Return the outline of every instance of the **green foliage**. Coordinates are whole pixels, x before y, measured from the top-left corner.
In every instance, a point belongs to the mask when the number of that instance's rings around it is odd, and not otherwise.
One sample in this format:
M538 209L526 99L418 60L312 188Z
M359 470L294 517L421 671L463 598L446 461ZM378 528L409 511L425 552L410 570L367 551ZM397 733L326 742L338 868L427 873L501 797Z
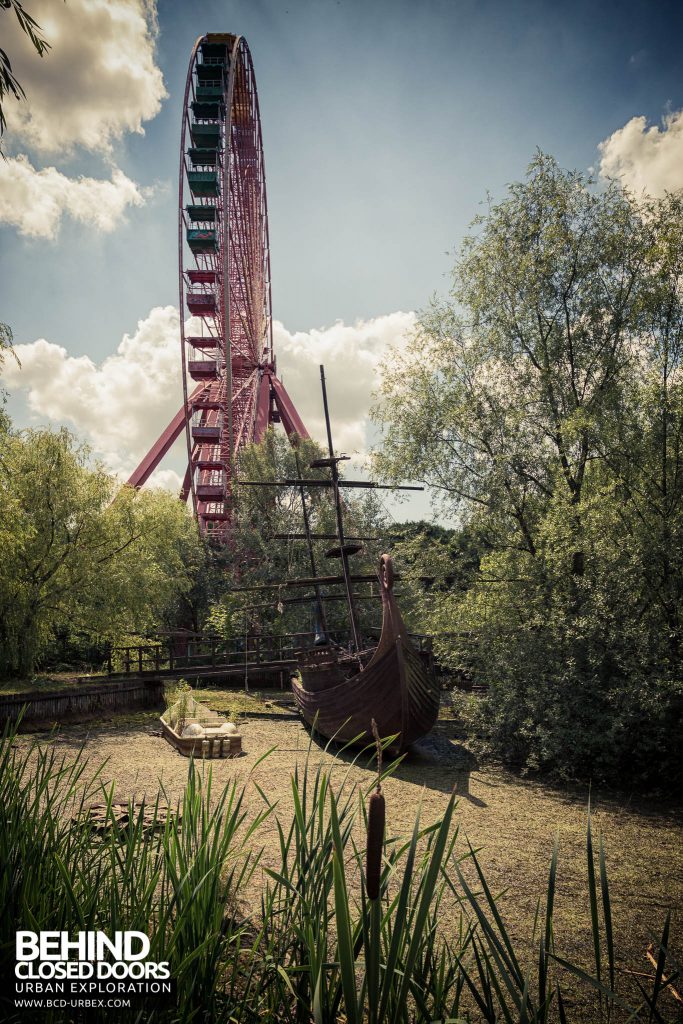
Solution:
M562 171L552 159L539 153L525 182L510 185L508 197L479 219L456 264L452 295L424 312L408 351L394 354L386 368L377 409L386 427L386 441L376 463L388 479L421 478L436 489L444 512L458 518L476 541L480 565L471 564L456 585L434 594L416 589L423 630L439 633L438 653L451 666L474 660L477 680L489 686L479 725L497 754L531 769L549 769L565 775L677 785L681 777L681 751L671 727L683 708L681 660L683 575L683 197L677 194L639 206L615 184L596 192L580 174ZM448 561L441 544L436 544L436 560Z
M191 686L186 680L181 678L174 684L167 685L164 689L164 699L167 709L164 715L164 719L177 733L181 734L186 722L189 706L194 705L194 694Z
M1 368L8 352L19 364L19 360L13 347L13 334L11 328L7 324L0 322L0 368ZM10 421L4 409L0 408L0 435L7 432L10 427ZM6 390L0 386L0 401L3 405L6 401Z
M425 628L425 606L431 607L453 592L459 594L468 587L479 567L483 549L481 542L469 528L457 530L422 521L395 524L391 531L392 552L401 566L402 581L401 600L402 613L410 629L418 633Z
M23 922L33 928L70 931L126 928L149 933L152 944L150 959L171 962L178 981L179 1006L173 1009L173 1020L190 1021L200 1008L209 1021L225 1002L225 986L229 984L233 951L243 940L246 924L236 918L236 894L250 879L256 860L249 851L250 836L268 812L249 822L242 806L243 794L234 784L214 794L211 773L199 774L191 761L184 793L177 807L165 812L161 791L151 804L152 822L145 821L144 806L130 805L126 830L118 823L113 810L113 787L105 789L97 774L86 782L87 763L81 755L71 762L49 749L12 750L11 737L5 735L0 750L0 789L2 833L0 840L0 892L5 910L0 933L1 954L10 977L16 923ZM105 801L108 829L95 833L88 809L94 798ZM9 1021L13 1006L9 1003L3 1007ZM157 1007L143 1008L144 1020ZM240 964L234 963L233 974L240 974ZM52 1019L69 1019L55 1014Z
M248 602L244 596L227 592L220 595L219 599L210 605L203 631L212 636L218 636L226 640L232 640L244 633L245 621L244 613L241 609Z
M114 640L129 632L143 634L158 628L168 607L192 584L192 556L199 557L200 543L192 519L178 501L163 492L150 491L138 493L127 487L121 488L102 468L90 466L88 449L78 445L68 431L53 432L42 430L0 434L0 675L30 675L41 652L49 645L54 631L67 623L71 631L85 630L90 636Z
M5 912L0 919L0 960L8 978L13 972L15 927L75 933L81 930L141 930L151 937L150 959L168 962L178 990L178 1006L162 1005L155 996L144 997L118 1020L249 1024L264 1020L288 1024L332 1024L339 1019L376 1024L433 1024L436 1020L537 1023L586 1020L572 1011L577 983L599 994L590 1020L609 1022L618 1006L631 1021L674 1021L669 991L679 973L670 951L670 915L654 948L657 965L653 981L629 986L615 938L605 851L601 836L595 851L589 813L586 848L589 918L593 940L592 965L565 957L553 924L561 888L557 888L558 848L553 851L545 896L540 899L531 942L514 940L473 850L460 843L451 796L440 819L423 827L419 814L408 840L385 839L379 899L367 899L363 869L364 853L354 838L367 829L366 798L347 778L306 763L291 774L293 816L284 820L262 792L266 808L250 820L244 808L244 791L234 783L214 792L211 769L200 773L190 761L185 791L177 806L165 808L162 791L148 807L130 805L125 826L114 815L113 788L106 788L80 752L73 760L58 756L52 745L18 747L7 732L0 743L0 897ZM264 864L254 848L264 821L276 827L281 846L274 864ZM260 902L248 915L241 896L259 868L265 873ZM89 808L93 800L105 801L105 827L94 828ZM0 996L3 1019L18 1020L8 996ZM109 1020L111 1010L92 1008L90 1020ZM57 1022L73 1019L57 1008L45 1018Z

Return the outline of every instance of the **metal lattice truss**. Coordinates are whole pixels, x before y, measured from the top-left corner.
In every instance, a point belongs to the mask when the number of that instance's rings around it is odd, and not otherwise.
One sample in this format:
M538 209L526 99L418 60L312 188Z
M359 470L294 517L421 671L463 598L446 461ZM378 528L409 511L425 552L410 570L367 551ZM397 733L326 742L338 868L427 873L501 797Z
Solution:
M190 59L183 106L179 186L179 287L184 405L127 482L141 488L185 427L188 463L180 498L191 498L201 532L220 542L227 540L233 509L234 485L241 450L248 444L261 441L270 423L281 422L292 441L309 435L276 373L272 336L270 264L265 176L258 100L251 56L245 38L226 34L209 34L197 39ZM185 314L192 318L186 331Z

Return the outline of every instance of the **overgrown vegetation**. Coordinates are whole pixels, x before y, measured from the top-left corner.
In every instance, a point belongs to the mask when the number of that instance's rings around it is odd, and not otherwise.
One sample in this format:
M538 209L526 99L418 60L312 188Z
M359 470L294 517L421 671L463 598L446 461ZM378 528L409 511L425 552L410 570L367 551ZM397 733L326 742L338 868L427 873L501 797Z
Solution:
M302 534L301 496L298 488L241 488L231 546L225 550L212 549L202 541L188 511L170 493L127 488L92 460L90 451L65 430L13 430L7 419L0 421L0 677L29 679L35 670L96 669L106 662L107 645L139 645L165 631L181 630L232 639L251 631L270 635L316 629L315 594L302 591L269 590L234 594L232 588L264 585L291 577L313 575L306 544L298 539L275 540L276 534ZM297 477L299 472L319 477L324 471L307 468L321 450L312 442L302 442L295 454L286 438L270 432L263 444L246 449L242 461L242 476L262 481ZM348 533L372 537L354 568L372 573L382 542L379 509L373 494L346 499ZM311 487L306 493L312 531L334 534L334 515L329 495ZM337 575L340 563L324 558L331 541L315 542L318 574ZM347 626L342 602L328 602L327 623L331 629ZM363 606L368 627L380 622L376 598ZM124 669L124 658L114 655L114 668Z
M121 485L100 467L91 465L89 452L66 431L28 430L19 432L0 428L0 676L30 677L41 655L53 653L65 636L86 635L89 645L98 640L115 640L130 631L142 634L160 628L165 614L193 584L193 568L202 557L202 546L190 515L171 494L159 491L137 492Z
M164 687L164 700L166 707L164 714L164 720L177 732L181 735L188 715L189 708L196 703L192 687L183 679L179 679L176 684Z
M497 754L527 768L618 782L680 786L683 772L676 728L683 706L681 655L683 600L683 196L637 204L614 183L598 191L580 174L562 171L550 157L538 154L525 182L511 185L507 198L479 218L456 263L452 293L422 314L416 335L406 352L393 353L385 371L378 406L387 434L376 464L389 480L422 479L439 491L443 512L464 526L480 557L461 586L414 589L424 629L437 635L437 652L450 665L473 660L477 680L489 687L489 696L479 704L478 730ZM468 557L437 544L429 557L454 577Z
M475 854L458 835L455 798L448 800L442 820L423 824L418 817L408 841L393 839L389 806L379 899L368 899L364 876L366 796L344 778L304 763L291 774L294 816L284 821L263 792L263 811L249 818L240 788L233 784L215 793L210 770L202 774L190 762L184 795L177 808L167 809L163 791L147 807L131 805L126 815L115 814L112 790L104 791L81 754L71 761L57 755L53 746L17 749L10 734L0 744L0 897L6 910L0 922L0 945L6 977L12 977L15 922L54 931L135 929L151 936L150 960L169 961L178 985L178 1006L165 1006L151 996L137 1003L129 1019L167 1021L255 1022L261 1020L305 1024L343 1020L406 1024L440 1021L577 1021L569 991L584 985L595 995L591 1020L674 1021L676 1004L669 991L679 978L670 947L668 916L655 947L656 966L650 980L626 975L614 939L606 852L587 826L586 864L593 947L577 965L564 956L552 925L560 894L556 887L558 850L553 851L546 888L529 943L513 943ZM279 857L274 865L259 864L259 829L266 820L279 834ZM257 868L264 872L260 906L247 907L242 897ZM89 804L105 798L105 822L94 829ZM12 1020L13 1007L4 991L4 1019ZM107 1019L107 1009L91 1011L91 1019ZM45 1019L66 1020L63 1010Z

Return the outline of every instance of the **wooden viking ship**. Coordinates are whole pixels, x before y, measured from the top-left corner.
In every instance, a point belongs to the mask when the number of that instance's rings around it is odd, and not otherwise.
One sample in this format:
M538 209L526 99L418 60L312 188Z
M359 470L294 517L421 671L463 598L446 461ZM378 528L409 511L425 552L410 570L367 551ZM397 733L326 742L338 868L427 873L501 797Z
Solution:
M381 737L398 736L391 749L396 753L405 750L411 743L430 732L436 721L439 708L439 690L427 660L413 647L393 594L393 570L390 556L382 555L379 573L382 606L382 627L379 641L374 649L354 657L327 646L300 653L298 661L299 677L292 676L292 690L303 717L322 736L339 741L367 743L372 737L371 724L374 718Z
M275 535L278 540L306 540L312 573L311 578L283 581L285 586L313 588L319 632L315 647L297 652L298 673L291 678L294 697L305 721L324 737L345 743L354 742L365 744L372 738L373 718L382 737L396 736L390 750L401 751L431 730L437 718L439 707L439 689L433 674L430 653L416 650L412 643L393 595L393 570L390 556L382 554L378 572L382 605L382 627L379 641L369 646L363 644L356 611L353 583L369 581L375 578L350 573L349 558L363 551L362 541L372 538L345 537L340 488L366 488L423 490L415 486L392 487L368 481L353 481L340 478L339 463L348 458L334 453L324 371L321 365L320 373L329 455L311 462L311 468L329 470L329 479L303 479L296 451L297 478L279 481L239 481L244 486L271 487L298 486L302 506L304 533L299 535ZM348 648L332 643L327 630L324 603L323 593L320 586L343 583L349 613L350 637ZM306 488L331 488L336 516L336 535L311 533L306 498ZM341 560L342 576L318 576L313 541L335 539L337 544L325 554Z

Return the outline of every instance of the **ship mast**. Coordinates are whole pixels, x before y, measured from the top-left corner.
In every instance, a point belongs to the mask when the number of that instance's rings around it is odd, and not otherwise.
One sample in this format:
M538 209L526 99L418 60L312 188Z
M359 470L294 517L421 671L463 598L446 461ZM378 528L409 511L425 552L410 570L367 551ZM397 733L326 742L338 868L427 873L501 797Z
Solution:
M336 517L337 531L342 566L342 570L347 599L352 637L355 651L359 652L361 647L348 560L348 553L345 543L342 509L339 488L339 475L338 464L340 457L335 457L332 437L324 370L324 366L320 364L320 374L329 453L329 460L325 460L329 465L331 476Z
M300 498L301 502L305 535L309 554L309 559L313 578L317 578L317 571L305 493L303 483L299 485ZM315 582L314 589L321 631L328 637L326 617L322 598L322 594L319 585ZM294 450L297 475L300 481L302 477L301 467L298 450Z

